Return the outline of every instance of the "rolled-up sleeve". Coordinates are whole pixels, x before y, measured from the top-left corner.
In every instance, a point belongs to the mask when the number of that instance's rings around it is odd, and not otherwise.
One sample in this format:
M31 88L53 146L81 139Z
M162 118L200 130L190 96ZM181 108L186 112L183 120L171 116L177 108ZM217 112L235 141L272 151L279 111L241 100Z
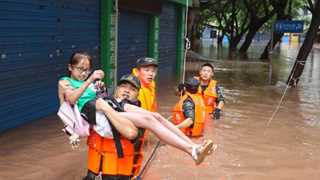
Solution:
M190 99L189 98L185 100L183 104L183 113L186 118L191 118L194 123L195 117L195 106L194 102Z
M216 88L217 98L217 102L224 101L222 102L226 101L224 99L223 92L222 88L223 89L221 86L217 85Z

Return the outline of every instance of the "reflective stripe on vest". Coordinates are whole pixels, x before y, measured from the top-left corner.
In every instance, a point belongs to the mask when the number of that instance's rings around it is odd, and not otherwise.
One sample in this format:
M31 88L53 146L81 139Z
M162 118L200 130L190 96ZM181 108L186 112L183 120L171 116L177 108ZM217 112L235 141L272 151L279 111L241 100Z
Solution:
M193 94L187 93L185 95L181 97L177 104L174 106L173 111L173 123L176 124L180 124L184 120L186 119L183 113L183 102L187 99L185 98L190 97L194 103L195 105L195 119L194 123L192 127L180 129L187 135L190 136L202 136L203 134L204 125L205 121L205 107L203 102L202 97L197 94Z

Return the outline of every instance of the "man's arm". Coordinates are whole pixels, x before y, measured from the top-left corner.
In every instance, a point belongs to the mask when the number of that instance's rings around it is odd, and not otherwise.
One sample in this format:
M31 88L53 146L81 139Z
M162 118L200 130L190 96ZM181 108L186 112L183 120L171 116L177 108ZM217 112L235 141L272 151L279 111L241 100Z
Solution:
M186 118L184 121L177 125L175 126L179 128L179 129L184 128L190 127L193 123L193 120L190 118Z
M217 101L217 105L213 113L213 118L216 119L220 119L221 110L223 109L225 103L224 102L224 97L222 92L222 88L221 87L217 85L216 87Z
M117 113L107 102L100 98L99 97L96 101L96 109L101 111L108 117L110 121L119 132L122 135L128 139L132 139L131 140L137 137L138 131L136 127L133 123L133 122L126 118L120 115L118 111Z
M195 105L192 100L188 98L189 99L186 99L183 103L183 113L186 118L186 119L181 122L181 123L176 126L179 128L186 128L191 126L192 125L193 125L195 118Z
M218 85L216 86L217 100L217 108L222 109L224 106L225 102L222 90L222 87Z

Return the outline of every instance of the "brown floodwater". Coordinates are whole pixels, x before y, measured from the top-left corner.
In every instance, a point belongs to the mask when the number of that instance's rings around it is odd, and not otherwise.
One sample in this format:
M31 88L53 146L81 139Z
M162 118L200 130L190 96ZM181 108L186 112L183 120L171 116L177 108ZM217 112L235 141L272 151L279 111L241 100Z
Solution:
M272 63L264 63L257 59L257 53L249 52L249 59L238 58L230 59L230 55L216 52L212 47L201 49L200 54L212 60L215 67L215 77L224 88L224 93L226 100L226 105L221 120L217 121L209 121L206 127L206 137L211 138L218 144L218 148L214 154L208 157L204 163L197 167L192 162L188 156L171 148L160 148L156 158L146 174L147 179L197 179L210 180L214 179L233 180L266 180L275 179L283 180L320 179L320 108L320 65L319 58L320 54L318 49L314 49L311 53L298 87L294 89L287 89L285 83L297 53L297 46L283 45L274 50L272 57ZM186 76L194 75L202 63L195 58L192 62L188 62ZM174 102L172 95L161 93L162 102ZM167 111L166 103L162 103L162 111ZM283 95L283 100L279 107L278 105ZM160 89L165 87L159 85Z
M184 153L166 145L161 145L147 169L142 179L151 180L173 180L177 179L194 180L294 180L308 179L315 180L320 179L320 109L320 73L319 50L314 49L311 54L298 87L294 89L286 89L285 83L297 53L297 46L284 45L274 50L272 57L272 63L265 63L258 60L257 50L249 53L249 59L235 58L223 52L217 52L213 47L204 47L199 53L207 59L212 61L216 67L215 74L216 78L224 88L226 104L220 120L208 120L205 131L205 137L212 139L218 146L217 150L200 165L196 166L188 155ZM0 179L21 180L37 179L52 180L78 180L86 174L86 147L83 139L80 148L76 150L72 150L65 135L60 131L62 125L55 115L43 119L0 134ZM173 105L177 102L177 98L174 94L174 88L177 83L176 78L170 73L160 71L161 77L158 82L159 111L166 117L171 115L170 111ZM193 76L203 62L194 57L193 61L187 62L186 77ZM146 157L148 157L157 140L153 137L146 146ZM286 92L281 105L276 108L285 90ZM277 112L272 120L271 118L275 111ZM194 140L199 142L202 138Z

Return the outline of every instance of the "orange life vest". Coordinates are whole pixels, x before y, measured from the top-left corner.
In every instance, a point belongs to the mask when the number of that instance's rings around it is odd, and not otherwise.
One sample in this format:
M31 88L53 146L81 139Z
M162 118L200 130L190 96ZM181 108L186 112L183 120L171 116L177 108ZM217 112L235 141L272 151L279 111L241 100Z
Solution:
M216 88L217 81L215 80L210 80L210 81L207 88L203 91L201 86L199 86L198 93L201 97L202 96L204 103L206 107L206 113L212 113L214 110L216 106L216 101L217 97ZM199 80L200 78L198 77L194 77Z
M90 135L87 140L88 150L88 169L94 173L98 174L101 169L102 174L115 175L122 175L131 176L133 167L134 149L133 143L131 141L121 137L121 141L124 157L118 158L117 152L114 140L108 138L104 138L99 135L93 130L91 130Z
M102 137L93 130L90 130L90 134L87 139L88 151L88 169L94 173L98 174L101 170L103 174L110 175L137 176L140 168L142 164L142 159L143 155L140 155L141 148L143 139L143 132L145 131L140 128L139 129L138 139L135 139L135 141L132 141L120 136L120 141L122 148L123 153L123 157L119 158L118 155L116 145L114 139L106 138ZM142 156L140 161L137 157L137 155Z
M133 68L132 70L132 74L140 79L141 87L139 91L138 99L141 103L141 108L145 109L149 111L156 112L157 110L156 91L156 85L154 80L149 84L144 83L138 75L138 70L137 68ZM134 169L134 175L136 175L139 173L143 159L144 155L143 150L142 148L146 138L148 135L148 131L145 131L143 136L141 138L141 144L139 149L135 156L135 161L137 161L137 165Z
M173 113L173 123L177 125L184 121L186 118L183 113L183 102L189 97L191 98L195 105L195 119L192 127L185 128L181 129L187 136L197 137L198 136L202 136L203 134L205 119L205 108L202 97L197 94L191 94L186 92L186 94L180 98L178 102L174 107L172 111Z
M138 73L136 68L133 68L132 70L132 74L140 79L141 87L139 93L138 99L140 100L141 104L141 108L145 109L149 111L156 112L157 110L156 92L156 88L155 81L152 81L151 84L147 84L142 81L141 78L139 78Z

